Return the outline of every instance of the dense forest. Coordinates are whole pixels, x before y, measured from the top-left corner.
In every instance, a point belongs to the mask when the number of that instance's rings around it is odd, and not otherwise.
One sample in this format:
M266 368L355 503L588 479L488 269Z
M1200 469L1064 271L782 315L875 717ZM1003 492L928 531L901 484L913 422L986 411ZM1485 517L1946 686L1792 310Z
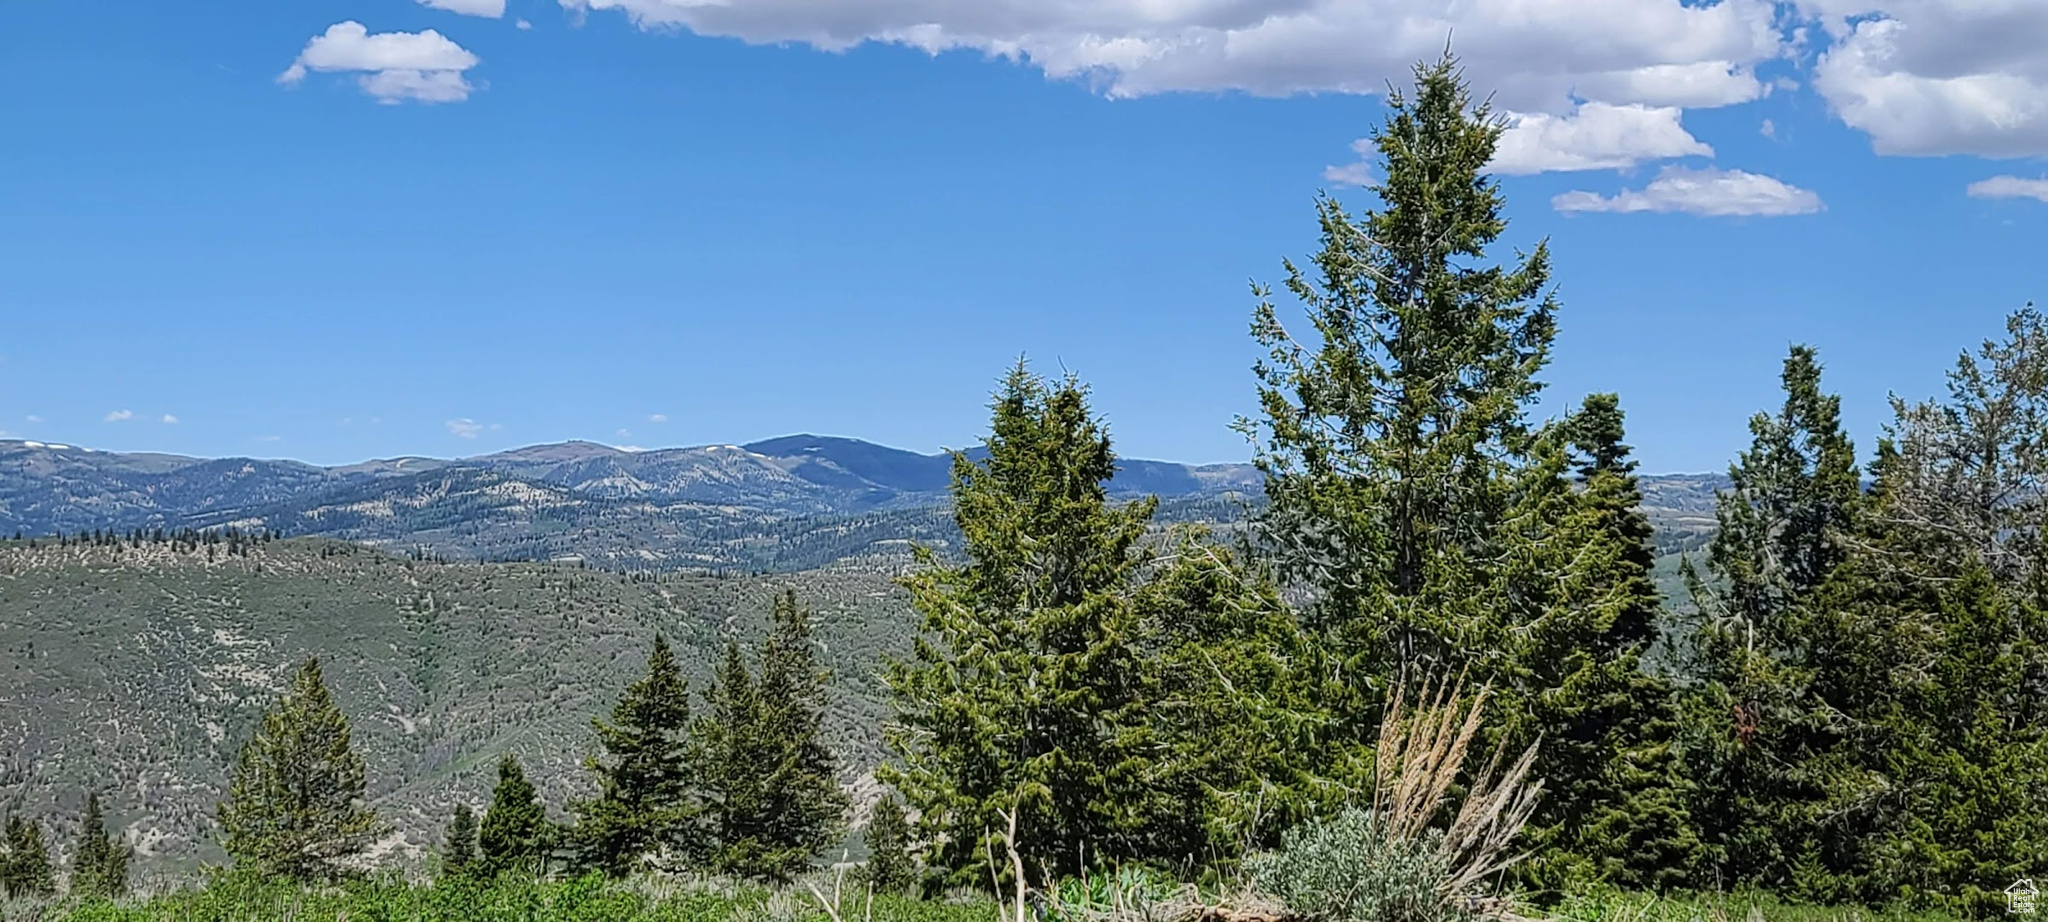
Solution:
M2007 886L2048 868L2048 578L2041 543L2048 498L2048 318L2028 307L1954 365L1943 396L1898 400L1873 454L1859 457L1815 348L1794 346L1783 361L1781 404L1759 409L1715 508L1716 529L1686 556L1683 598L1663 597L1619 395L1588 394L1558 419L1532 418L1563 310L1545 244L1502 261L1503 196L1485 172L1501 129L1447 60L1420 69L1377 133L1379 207L1359 215L1319 199L1320 250L1255 296L1257 414L1237 424L1252 444L1266 498L1241 529L1157 528L1158 500L1115 501L1104 491L1117 457L1084 383L1013 368L996 389L983 455L953 459L950 507L962 544L944 557L927 549L901 583L921 621L913 653L889 664L880 797L850 801L822 726L829 685L802 598L779 598L758 643L727 642L710 684L691 688L664 638L644 637L645 669L593 726L587 796L547 809L518 759L503 758L489 804L457 804L426 883L377 877L384 821L364 805L365 769L317 661L306 661L242 749L216 823L230 863L203 889L118 905L126 855L91 813L61 859L30 816L9 820L0 883L28 918L232 918L218 894L252 894L324 917L504 918L989 917L1389 920L1427 922L1527 915L1654 917L1628 894L1746 894L1775 906L1831 904L1976 918L2008 911ZM867 859L819 882L813 872L855 830ZM693 875L805 890L656 889Z

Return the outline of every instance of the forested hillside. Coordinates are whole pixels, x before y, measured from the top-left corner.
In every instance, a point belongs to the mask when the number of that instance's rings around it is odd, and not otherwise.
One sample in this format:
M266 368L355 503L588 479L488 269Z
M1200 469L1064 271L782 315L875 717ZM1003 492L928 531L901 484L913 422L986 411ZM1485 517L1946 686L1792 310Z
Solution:
M71 818L89 790L103 793L111 826L136 847L143 870L218 858L211 818L237 751L298 661L319 654L339 702L350 713L367 762L371 800L401 834L383 847L417 857L457 796L482 801L502 753L518 754L551 804L586 785L579 762L592 746L589 719L604 712L643 663L647 641L657 632L668 635L697 686L709 675L723 636L759 637L776 591L789 587L815 609L824 662L836 672L827 738L851 762L849 784L877 757L883 713L876 670L882 654L906 652L913 629L904 595L884 577L847 571L736 579L688 575L627 577L556 564L479 565L421 562L326 539L267 542L5 543L0 552L0 812Z

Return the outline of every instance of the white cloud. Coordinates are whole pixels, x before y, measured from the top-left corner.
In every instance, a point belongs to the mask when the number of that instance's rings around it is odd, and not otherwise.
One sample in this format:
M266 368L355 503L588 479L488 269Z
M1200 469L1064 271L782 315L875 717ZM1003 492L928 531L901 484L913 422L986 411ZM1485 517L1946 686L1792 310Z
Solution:
M1352 164L1327 166L1322 173L1324 180L1333 184L1366 187L1373 185L1376 181L1369 164L1365 162L1357 162Z
M1765 138L1775 140L1777 136L1777 129L1773 120L1766 118L1762 121L1759 130L1760 134Z
M631 433L628 429L620 428L615 431L615 436L622 439L629 438L631 437Z
M1749 66L1718 60L1676 64L1660 64L1584 76L1575 81L1574 92L1583 98L1658 107L1713 108L1748 102L1766 95L1770 88L1758 80Z
M2002 175L1973 183L1967 187L1968 196L1979 198L2031 198L2048 203L2048 177L2029 179L2008 175Z
M363 91L389 105L409 99L424 102L452 102L464 100L474 89L464 74L479 63L477 57L434 30L412 33L399 32L371 34L360 23L349 21L332 25L325 33L310 40L293 64L278 79L281 84L296 85L312 71L355 73Z
M1373 142L1368 138L1354 141L1351 145L1352 152L1360 159L1350 164L1326 166L1322 174L1325 181L1335 184L1368 187L1376 181L1372 171L1372 161L1376 154Z
M448 420L444 424L450 433L456 436L467 439L474 439L486 428L472 419L462 418Z
M516 20L515 27L522 31L531 30L533 27L531 22L523 18Z
M1713 156L1713 149L1682 128L1679 108L1588 102L1569 115L1530 114L1514 116L1509 128L1503 133L1490 168L1497 173L1519 175L1546 172L1629 168L1642 162L1688 156Z
M1055 79L1085 79L1113 98L1179 91L1238 91L1275 96L1309 92L1376 94L1407 81L1414 61L1435 57L1452 36L1472 84L1518 121L1497 164L1505 173L1621 168L1672 157L1711 155L1711 150L1679 125L1681 109L1732 105L1760 98L1772 89L1755 75L1758 65L1784 58L1792 51L1775 0L1375 0L980 0L971 4L934 0L557 0L571 12L617 11L645 28L676 28L759 43L801 43L833 51L871 42L912 46L930 53L960 49L1026 62ZM1367 156L1357 163L1328 166L1322 177L1333 184L1368 185Z
M1844 123L1869 135L1879 153L1913 155L1964 153L1995 157L2048 156L2048 2L2041 0L1254 0L600 0L556 0L573 14L616 12L649 29L677 29L765 44L794 43L835 51L874 41L936 52L966 50L1025 63L1056 79L1083 79L1113 98L1169 92L1238 90L1261 96L1321 92L1375 94L1406 81L1412 61L1434 57L1452 36L1475 88L1492 92L1501 111L1571 120L1581 102L1657 110L1728 106L1811 85ZM1362 175L1340 164L1324 172L1331 182L1353 182Z
M257 436L252 438L252 441L263 443L274 443L283 441L282 436L272 435Z
M180 421L178 417L172 414L167 413L162 415L160 421L165 424L178 424Z
M1868 134L1879 154L1914 155L1972 154L1990 157L2048 156L2048 40L2048 4L2033 0L1800 0L1801 9L1819 19L1833 43L1815 66L1813 84L1843 122Z
M656 413L648 416L647 418L650 423L661 424L666 423L670 420L667 415L660 413Z
M1478 86L1500 89L1499 102L1507 110L1555 112L1570 108L1573 95L1617 104L1724 105L1762 93L1751 68L1782 54L1773 0L1722 0L1707 6L1691 0L1438 0L979 0L970 4L937 0L557 0L571 12L618 11L646 28L668 27L768 44L794 41L834 51L869 42L900 44L933 53L963 48L1027 62L1054 78L1087 78L1116 98L1174 91L1242 90L1265 96L1320 91L1371 94L1405 81L1412 62L1438 54L1452 35Z
M489 18L502 18L506 9L506 0L416 0L421 4L433 8L465 15Z
M1820 211L1824 207L1817 193L1790 185L1771 177L1737 170L1666 168L1642 190L1625 190L1609 198L1587 191L1572 191L1555 197L1552 204L1558 211L1567 213L1588 212L1634 213L1638 212L1683 213L1706 216L1777 216L1807 214Z
M40 423L44 422L44 418L38 415L30 415L26 417L26 422L33 423Z
M135 415L132 411L123 409L109 412L104 418L105 422L111 423L129 421L133 419Z

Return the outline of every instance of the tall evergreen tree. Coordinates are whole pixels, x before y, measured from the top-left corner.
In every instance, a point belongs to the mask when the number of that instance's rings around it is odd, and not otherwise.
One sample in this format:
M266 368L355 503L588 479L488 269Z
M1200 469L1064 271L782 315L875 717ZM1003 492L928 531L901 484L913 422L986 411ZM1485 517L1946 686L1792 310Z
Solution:
M1827 602L1826 637L1815 648L1816 693L1851 736L1832 761L1821 833L1858 844L1831 874L1832 896L1875 899L1897 896L1974 915L1995 910L2002 881L2027 873L2027 862L2048 851L2048 734L2048 586L2041 579L2040 539L2048 518L2048 322L2030 307L2007 319L2007 338L1962 357L1950 375L1947 401L1912 404L1894 400L1896 415L1871 469L1875 477L1844 573Z
M1088 408L1085 388L1070 376L1054 385L1018 365L997 391L985 462L954 456L952 493L967 560L943 567L928 549L920 549L921 571L903 581L925 621L912 659L890 668L899 718L887 733L900 761L881 772L916 811L929 865L958 885L989 885L988 866L1008 867L1000 836L1016 818L1016 845L1035 875L1067 875L1119 861L1183 862L1210 859L1203 836L1228 826L1214 811L1253 785L1245 776L1283 746L1279 736L1249 740L1279 706L1250 693L1223 695L1230 676L1262 680L1261 668L1288 664L1258 633L1278 607L1275 594L1259 592L1200 541L1162 549L1141 546L1157 500L1111 503L1104 490L1117 465L1107 436ZM1215 743L1250 740L1243 752L1200 752L1200 741ZM1213 662L1196 647L1205 636L1215 639Z
M55 892L54 874L42 831L36 823L17 815L10 815L5 826L5 858L0 860L0 893L11 899L47 896Z
M129 850L126 844L107 833L98 794L92 793L87 796L86 808L80 824L79 836L72 855L69 889L72 894L111 897L121 895L127 888Z
M1387 121L1373 136L1385 179L1373 188L1383 207L1356 220L1328 197L1318 203L1323 242L1311 271L1288 264L1286 288L1303 304L1316 336L1303 341L1287 331L1263 287L1251 331L1270 354L1255 367L1263 418L1238 423L1252 439L1270 503L1255 521L1255 537L1283 580L1309 590L1303 620L1334 665L1322 692L1352 747L1370 745L1385 689L1414 672L1460 670L1493 688L1486 742L1515 752L1541 739L1538 774L1551 787L1530 834L1547 858L1525 868L1538 877L1594 877L1641 887L1681 884L1693 852L1667 688L1643 669L1643 653L1660 635L1650 546L1617 398L1596 395L1568 420L1537 426L1528 419L1556 330L1546 245L1504 266L1487 260L1506 227L1499 186L1484 174L1503 128L1485 104L1476 105L1450 57L1417 69L1414 92L1392 96Z
M1567 661L1538 659L1598 630L1606 616L1582 608L1613 601L1588 581L1559 571L1576 564L1557 529L1580 511L1569 484L1565 440L1527 420L1556 331L1547 243L1509 264L1490 263L1487 254L1506 229L1500 188L1485 173L1503 128L1486 105L1475 103L1452 57L1416 67L1413 92L1390 94L1387 121L1371 136L1385 179L1373 187L1382 207L1356 219L1328 196L1317 202L1322 246L1309 269L1287 262L1285 287L1304 308L1316 336L1299 340L1282 325L1268 289L1260 286L1251 332L1269 354L1254 367L1262 413L1237 425L1251 440L1269 504L1254 518L1254 542L1283 582L1307 590L1301 617L1324 664L1318 694L1336 723L1328 748L1350 752L1332 768L1370 764L1354 754L1372 744L1386 690L1414 673L1460 672L1495 689L1486 742L1518 749L1560 730L1580 718L1574 690L1559 687ZM1336 776L1354 787L1369 781L1355 772ZM1562 587L1577 582L1583 597L1574 599ZM1553 713L1532 713L1547 701Z
M951 873L955 885L986 885L988 861L1008 862L995 834L1008 827L1002 816L1015 813L1019 850L1053 874L1074 875L1089 860L1113 860L1132 851L1120 832L1130 825L1129 779L1115 770L1137 755L1110 729L1130 722L1138 707L1136 655L1127 643L1136 618L1124 595L1141 563L1136 548L1157 503L1150 499L1120 505L1107 502L1104 486L1116 469L1109 439L1088 409L1084 388L1072 377L1052 387L1018 363L997 395L985 462L955 453L952 472L955 519L965 539L966 564L941 567L928 549L919 549L921 571L903 581L925 621L912 661L891 668L900 721L891 734L902 764L884 774L920 813L921 839L933 843L932 864Z
M695 801L690 742L691 715L686 681L666 640L657 635L645 676L628 687L612 711L611 721L593 720L603 755L586 763L598 780L598 797L572 805L578 816L577 836L580 859L588 866L619 876L666 857L699 858L703 846L696 836L700 807Z
M444 837L444 847L441 862L442 875L460 877L469 873L477 857L479 832L475 814L467 803L458 803L453 811L450 823Z
M290 687L277 706L266 712L259 732L242 748L230 791L216 812L223 831L222 846L235 861L265 874L303 881L334 879L349 873L350 864L388 829L363 802L365 787L364 763L351 746L349 723L329 694L317 658L309 658L296 673Z
M724 656L703 696L708 712L698 717L693 733L704 812L705 832L712 845L708 863L717 872L755 878L768 877L768 809L766 782L772 761L771 742L763 736L762 701L737 639L728 638Z
M489 878L509 873L543 874L554 844L555 831L535 788L525 776L521 765L514 756L507 754L501 758L498 768L498 781L477 831L477 852L475 864L479 876Z
M1267 509L1259 516L1258 533L1285 578L1318 590L1304 616L1345 664L1356 698L1348 710L1361 738L1374 726L1371 680L1389 678L1405 664L1458 662L1473 655L1488 562L1502 556L1495 543L1513 491L1512 472L1528 452L1533 434L1523 414L1541 389L1535 375L1548 360L1556 306L1544 293L1550 274L1546 244L1513 266L1479 266L1506 226L1498 185L1484 175L1503 127L1485 105L1476 106L1449 56L1433 65L1417 67L1414 94L1392 93L1387 121L1372 136L1386 178L1373 188L1385 207L1356 221L1331 198L1317 202L1323 248L1313 259L1316 277L1288 262L1286 287L1304 306L1320 340L1303 346L1283 327L1264 287L1251 330L1270 355L1256 366L1263 420L1240 420L1266 478Z
M786 591L774 601L773 626L762 647L759 686L760 736L770 747L764 786L768 809L765 817L766 871L775 879L786 879L800 871L843 833L849 800L839 784L835 759L824 739L824 719L829 673L818 664L810 610L799 604L793 591Z
M1750 423L1754 443L1730 469L1731 487L1716 499L1717 532L1708 549L1708 575L1701 575L1687 559L1684 570L1700 617L1689 639L1687 671L1695 683L1687 696L1688 759L1698 795L1692 807L1720 882L1792 887L1795 873L1812 880L1822 867L1841 870L1854 861L1842 852L1856 846L1848 830L1823 842L1811 820L1827 797L1831 764L1845 742L1844 725L1830 718L1839 709L1825 699L1829 672L1814 659L1827 637L1854 634L1827 616L1833 606L1816 603L1843 562L1862 496L1852 444L1840 427L1838 398L1821 390L1821 366L1813 349L1798 345L1788 354L1781 379L1786 399L1777 414L1758 414Z
M1509 586L1498 598L1539 600L1533 612L1517 619L1525 628L1500 639L1515 655L1503 698L1519 700L1519 715L1526 721L1515 743L1542 739L1535 771L1547 787L1529 830L1532 859L1521 867L1525 880L1555 887L1585 881L1661 889L1684 885L1698 860L1699 844L1687 809L1684 771L1673 745L1677 729L1670 683L1644 669L1643 656L1660 635L1661 598L1653 579L1654 549L1616 395L1596 394L1546 439L1524 482L1545 487L1524 491L1516 520L1530 528L1530 566L1511 569ZM1560 474L1568 456L1577 463L1570 489Z
M822 737L826 674L816 665L808 610L799 605L792 591L775 598L772 630L762 646L758 681L749 671L737 641L728 641L725 658L705 695L710 714L699 720L697 733L709 825L717 846L712 865L723 872L756 879L786 881L810 863L840 832L847 801L837 782L833 758Z
M861 877L876 890L882 892L903 892L915 882L917 871L909 850L910 827L901 802L892 795L885 795L873 808L865 833L869 857L862 869Z

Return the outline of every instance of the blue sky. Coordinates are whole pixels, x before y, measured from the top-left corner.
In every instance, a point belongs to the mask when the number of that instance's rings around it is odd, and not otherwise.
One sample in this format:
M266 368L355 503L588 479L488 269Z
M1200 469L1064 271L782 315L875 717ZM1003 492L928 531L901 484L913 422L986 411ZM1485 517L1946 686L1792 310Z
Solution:
M984 430L988 388L1016 356L1086 378L1125 455L1199 461L1243 459L1230 417L1252 408L1249 281L1279 281L1280 261L1314 249L1313 195L1324 188L1358 209L1373 203L1352 145L1382 117L1377 90L1454 33L1472 80L1515 120L1497 164L1513 218L1503 249L1551 240L1563 310L1547 413L1591 390L1620 391L1646 469L1717 470L1746 442L1746 417L1775 400L1775 369L1790 342L1818 345L1858 438L1867 445L1886 415L1885 395L1931 396L1957 351L1999 331L2002 315L2048 293L2048 4L2029 0L1465 0L985 0L308 0L190 4L34 1L8 5L0 46L7 144L1 146L0 433L107 449L291 457L329 464L399 454L462 455L569 437L638 446L740 442L803 430L848 435L924 451L969 443Z

